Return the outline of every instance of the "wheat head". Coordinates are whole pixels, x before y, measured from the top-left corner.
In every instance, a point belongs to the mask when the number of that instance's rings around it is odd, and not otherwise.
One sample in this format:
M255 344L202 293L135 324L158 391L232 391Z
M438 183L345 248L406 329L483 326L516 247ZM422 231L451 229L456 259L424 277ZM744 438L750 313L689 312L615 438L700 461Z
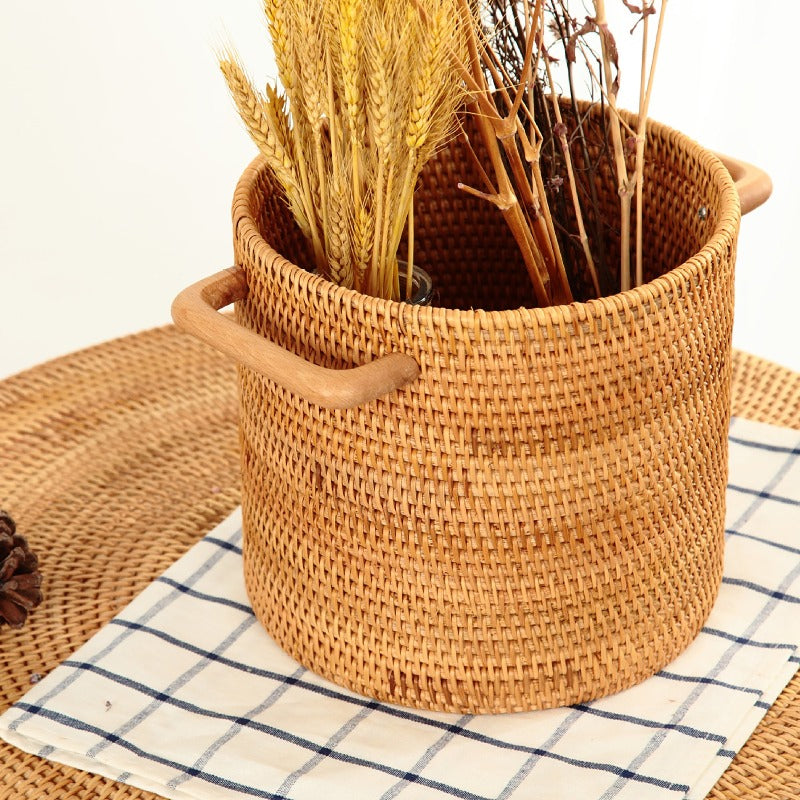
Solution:
M227 58L220 61L220 67L240 115L251 137L263 155L282 188L301 229L307 234L309 230L309 221L300 196L291 148L289 139L285 138L285 123L279 123L278 110L274 108L270 102L265 102L254 88L233 55L229 54Z

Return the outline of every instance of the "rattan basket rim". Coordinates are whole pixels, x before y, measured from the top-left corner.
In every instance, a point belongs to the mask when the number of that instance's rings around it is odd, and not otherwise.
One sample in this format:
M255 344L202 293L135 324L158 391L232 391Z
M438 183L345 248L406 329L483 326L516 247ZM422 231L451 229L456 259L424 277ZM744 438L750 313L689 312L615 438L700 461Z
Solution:
M252 160L239 179L234 193L232 215L235 234L242 247L263 263L274 263L295 285L294 290L307 295L314 295L336 307L358 308L362 314L394 318L427 326L448 327L454 324L470 328L495 328L521 324L549 329L584 322L627 310L655 305L659 307L702 279L702 271L714 261L714 252L728 252L736 242L741 216L740 202L733 178L717 156L688 136L664 124L648 119L648 136L659 135L673 146L690 152L709 170L712 180L719 185L721 197L719 215L714 228L703 247L689 258L660 276L640 286L599 298L545 307L521 307L499 310L459 309L442 306L414 306L404 302L374 297L336 284L295 264L272 247L259 230L252 209L252 200L259 178L269 167L261 154ZM636 121L635 115L623 111L626 120Z

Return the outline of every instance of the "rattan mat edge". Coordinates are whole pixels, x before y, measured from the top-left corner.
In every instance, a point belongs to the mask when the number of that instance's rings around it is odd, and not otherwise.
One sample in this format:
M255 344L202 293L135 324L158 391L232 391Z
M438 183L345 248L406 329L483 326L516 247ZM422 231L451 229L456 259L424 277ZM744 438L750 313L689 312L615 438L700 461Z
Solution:
M19 633L0 628L0 711L29 689L32 674L46 674L85 641L191 545L239 504L235 368L206 346L167 327L119 339L51 361L0 383L0 505L11 513L40 556L46 600ZM709 796L715 800L739 798L787 799L800 796L800 674L791 682ZM0 798L108 798L112 800L151 799L156 795L32 756L0 742ZM734 360L733 412L742 416L800 429L800 374L737 351Z

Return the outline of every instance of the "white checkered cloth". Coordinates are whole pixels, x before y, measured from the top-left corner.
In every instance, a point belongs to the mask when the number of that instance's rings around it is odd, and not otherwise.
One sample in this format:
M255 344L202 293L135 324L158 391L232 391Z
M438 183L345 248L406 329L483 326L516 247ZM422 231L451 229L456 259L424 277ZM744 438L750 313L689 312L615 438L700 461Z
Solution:
M117 617L0 718L0 735L22 749L174 798L263 798L375 800L426 798L477 800L582 798L591 799L703 798L797 669L800 661L800 433L737 419L732 424L725 574L720 596L702 633L681 656L651 679L622 693L588 704L541 712L486 716L461 716L388 706L350 693L305 670L279 649L253 618L242 580L239 514L234 514L155 581Z

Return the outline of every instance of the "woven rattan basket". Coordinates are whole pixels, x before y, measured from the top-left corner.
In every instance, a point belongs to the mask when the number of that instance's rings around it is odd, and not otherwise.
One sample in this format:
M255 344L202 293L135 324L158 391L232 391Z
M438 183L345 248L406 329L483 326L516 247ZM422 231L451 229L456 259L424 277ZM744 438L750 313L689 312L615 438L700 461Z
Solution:
M376 299L333 285L296 265L312 262L263 161L256 160L240 179L233 206L237 267L204 280L182 293L174 305L175 321L239 360L246 585L256 614L279 644L305 666L353 690L389 702L456 712L497 712L543 708L585 701L623 689L651 675L681 652L703 626L721 581L730 391L734 255L742 205L755 206L769 194L769 178L734 161L728 166L678 132L652 122L649 129L645 241L647 284L630 292L567 306L536 309L511 236L493 210L455 188L474 169L456 144L440 154L423 175L417 201L417 259L434 276L439 305L422 307ZM600 189L611 214L617 200L610 175ZM213 310L236 300L236 321Z

